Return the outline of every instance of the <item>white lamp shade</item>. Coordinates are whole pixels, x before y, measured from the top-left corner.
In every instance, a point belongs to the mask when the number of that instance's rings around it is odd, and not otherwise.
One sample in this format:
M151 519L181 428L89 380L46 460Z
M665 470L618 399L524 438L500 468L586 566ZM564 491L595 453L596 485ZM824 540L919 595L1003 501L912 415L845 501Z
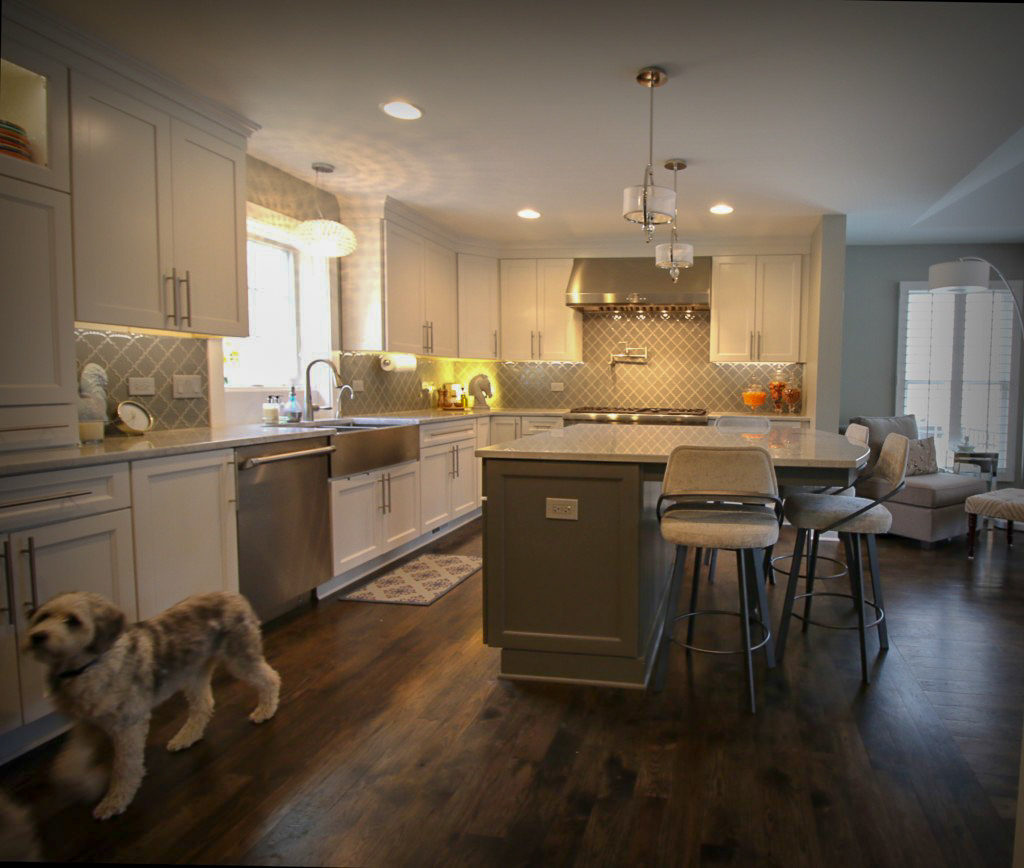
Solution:
M678 268L688 268L693 265L694 249L692 244L677 242L657 244L655 252L655 263L657 267L668 269L674 266Z
M358 247L354 233L346 226L336 221L321 219L306 220L297 227L296 233L306 251L314 255L326 257L339 257L351 254Z
M640 224L663 224L671 221L675 212L676 194L671 188L651 185L646 187L647 195L647 212L645 216L644 203L644 186L638 186L626 187L623 192L623 217L628 221Z
M932 291L963 293L983 291L989 291L989 282L990 266L988 262L973 260L944 262L930 266L929 271L929 286Z

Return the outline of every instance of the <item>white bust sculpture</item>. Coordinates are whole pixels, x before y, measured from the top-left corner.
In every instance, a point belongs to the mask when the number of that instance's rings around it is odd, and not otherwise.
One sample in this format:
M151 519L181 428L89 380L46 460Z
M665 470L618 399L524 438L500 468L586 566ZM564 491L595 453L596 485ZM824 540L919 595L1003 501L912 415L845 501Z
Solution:
M493 397L492 387L489 378L486 374L481 373L476 375L469 381L468 390L473 400L473 409L489 409L487 398Z

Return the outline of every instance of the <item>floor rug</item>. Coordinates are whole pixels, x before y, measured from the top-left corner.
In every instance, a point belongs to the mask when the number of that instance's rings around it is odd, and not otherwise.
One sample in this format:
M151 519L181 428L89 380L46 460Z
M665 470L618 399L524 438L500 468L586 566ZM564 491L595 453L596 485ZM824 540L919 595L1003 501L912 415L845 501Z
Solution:
M418 605L429 605L458 585L482 567L482 558L476 556L424 554L397 567L348 593L341 596L343 600Z

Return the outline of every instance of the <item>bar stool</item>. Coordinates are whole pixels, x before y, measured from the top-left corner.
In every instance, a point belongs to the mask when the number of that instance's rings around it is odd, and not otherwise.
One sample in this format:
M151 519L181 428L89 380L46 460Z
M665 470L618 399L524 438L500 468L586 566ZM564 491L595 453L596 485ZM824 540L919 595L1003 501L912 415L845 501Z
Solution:
M677 547L670 583L655 683L657 691L663 689L675 622L688 620L687 641L676 643L690 651L720 654L744 653L751 711L756 712L752 651L764 648L767 667L773 668L775 664L770 615L765 591L763 567L764 551L778 540L781 504L770 454L761 447L703 447L679 446L670 453L657 510L663 538ZM697 609L701 555L704 549L736 551L740 610ZM735 652L704 648L693 644L694 624L698 616L721 614L740 618L743 647ZM676 615L689 548L695 548L695 564L689 609L684 614ZM762 631L755 645L751 638L751 621Z
M881 504L903 489L910 441L902 435L890 433L884 442L872 475L888 484L888 492L875 500L840 494L796 494L785 499L784 516L798 530L778 634L778 655L780 662L784 655L791 617L803 619L805 629L810 624L835 629L855 629L859 631L862 678L865 684L870 683L866 650L866 629L877 626L881 650L889 648L875 535L889 531L892 515ZM805 594L796 595L800 564L808 533L822 533L837 529L844 545L851 586L851 594L814 591L813 563L809 564ZM851 627L811 621L811 604L815 596L853 599L857 615L857 626ZM873 600L865 600L863 577L862 538L866 541L871 577ZM805 600L803 616L793 613L794 601L801 598ZM867 624L865 607L872 607L875 619Z

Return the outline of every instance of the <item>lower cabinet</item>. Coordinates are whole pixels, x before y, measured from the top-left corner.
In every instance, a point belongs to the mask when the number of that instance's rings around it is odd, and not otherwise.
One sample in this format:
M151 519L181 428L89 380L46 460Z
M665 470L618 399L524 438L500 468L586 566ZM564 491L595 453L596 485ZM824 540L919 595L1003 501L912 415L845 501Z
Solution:
M495 416L490 419L490 438L489 445L495 445L504 442L517 439L520 435L521 419L517 416Z
M120 510L15 531L2 536L5 576L3 626L0 630L0 666L0 732L6 732L24 723L29 723L54 710L45 693L45 669L30 656L18 653L17 648L27 629L30 613L35 607L60 593L72 591L87 591L104 595L123 609L130 621L136 618L136 592L134 578L131 509Z
M521 416L520 436L526 436L532 434L563 428L563 420L557 416Z
M420 462L412 461L403 464L354 476L331 480L332 549L334 574L339 575L416 538L420 533Z
M451 443L435 445L420 449L422 531L426 532L476 509L479 504L479 489L477 481L476 437L475 432L470 436Z
M132 462L131 468L131 489L134 523L139 619L149 618L192 594L213 591L238 592L237 533L233 450L220 450Z

